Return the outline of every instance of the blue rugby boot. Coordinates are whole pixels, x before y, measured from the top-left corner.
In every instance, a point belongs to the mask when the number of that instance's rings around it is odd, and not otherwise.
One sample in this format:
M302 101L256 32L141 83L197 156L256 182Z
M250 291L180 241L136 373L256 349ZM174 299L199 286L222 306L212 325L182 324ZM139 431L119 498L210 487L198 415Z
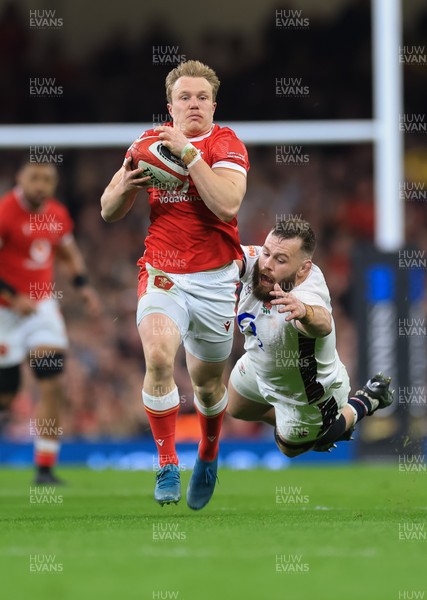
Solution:
M181 498L180 470L178 466L174 464L167 464L158 471L156 475L156 483L154 493L154 499L161 505L173 503L177 504Z
M212 461L204 461L197 455L193 471L187 490L186 498L188 506L194 510L201 510L210 500L214 491L217 478L217 470L218 456Z

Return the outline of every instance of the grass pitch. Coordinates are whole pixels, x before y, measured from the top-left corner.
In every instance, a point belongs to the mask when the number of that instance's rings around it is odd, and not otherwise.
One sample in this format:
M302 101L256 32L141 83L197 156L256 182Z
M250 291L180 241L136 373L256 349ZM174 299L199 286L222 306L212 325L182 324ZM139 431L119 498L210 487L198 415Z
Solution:
M182 472L183 498L178 506L159 507L152 499L154 474L145 472L93 472L83 469L61 469L60 474L69 482L66 487L53 489L30 487L32 471L0 470L1 531L0 542L1 597L8 600L147 600L162 599L193 600L390 600L406 597L427 597L427 529L426 472L399 473L397 466L387 467L346 466L342 467L301 467L278 471L219 471L220 482L211 503L202 511L194 512L186 507L185 494L189 473Z

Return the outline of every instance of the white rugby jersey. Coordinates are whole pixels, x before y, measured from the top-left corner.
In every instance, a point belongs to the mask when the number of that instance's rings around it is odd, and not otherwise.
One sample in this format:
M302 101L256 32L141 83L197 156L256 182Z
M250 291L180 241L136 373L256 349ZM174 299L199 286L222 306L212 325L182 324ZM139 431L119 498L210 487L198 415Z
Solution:
M285 398L291 405L314 404L333 395L333 390L341 388L344 368L336 350L335 326L332 319L332 332L323 338L311 338L297 329L294 320L284 321L288 313L278 313L279 306L258 300L252 293L252 274L261 250L261 246L242 246L245 258L246 268L241 280L242 284L237 314L237 322L240 330L245 336L245 348L257 374L257 381L261 392L265 398L269 395L279 400ZM301 284L294 287L291 293L306 304L322 306L332 313L329 291L322 272L314 263L308 276Z

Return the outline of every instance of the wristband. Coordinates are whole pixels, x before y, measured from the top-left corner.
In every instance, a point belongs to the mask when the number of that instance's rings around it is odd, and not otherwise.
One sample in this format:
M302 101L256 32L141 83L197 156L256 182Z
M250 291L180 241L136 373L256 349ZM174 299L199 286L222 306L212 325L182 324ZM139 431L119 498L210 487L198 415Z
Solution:
M192 163L196 157L200 155L199 151L190 143L188 143L183 149L181 153L181 158L184 163L187 167Z
M189 141L184 147L181 152L180 157L182 160L186 152L192 148L195 148Z
M0 279L0 293L2 292L6 292L12 296L13 296L17 295L17 291L14 287L10 285L6 282L5 281Z
M308 325L312 320L314 316L314 311L313 307L304 303L303 303L306 309L306 314L301 318L298 320L304 325Z
M187 169L193 166L196 162L202 158L200 152L198 152L191 162L186 165L187 167Z
M72 282L73 286L77 288L79 288L83 287L88 284L88 276L84 274L77 274L74 278Z

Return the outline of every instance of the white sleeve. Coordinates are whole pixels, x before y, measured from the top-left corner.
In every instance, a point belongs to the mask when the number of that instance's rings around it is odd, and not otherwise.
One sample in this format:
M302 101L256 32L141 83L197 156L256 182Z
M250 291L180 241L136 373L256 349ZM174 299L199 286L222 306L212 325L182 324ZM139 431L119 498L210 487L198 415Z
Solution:
M326 309L331 313L332 312L330 307L320 295L314 292L294 289L291 293L299 300L306 304L311 305L320 306Z

